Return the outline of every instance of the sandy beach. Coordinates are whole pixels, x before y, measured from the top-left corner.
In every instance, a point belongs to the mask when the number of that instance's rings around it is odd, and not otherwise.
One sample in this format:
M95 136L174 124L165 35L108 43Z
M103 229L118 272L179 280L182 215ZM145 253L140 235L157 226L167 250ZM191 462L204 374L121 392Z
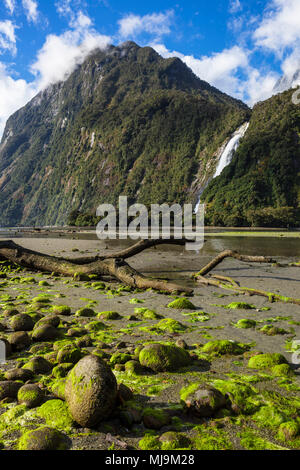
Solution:
M77 282L72 279L25 271L17 274L7 274L7 279L3 279L0 288L2 313L0 317L3 332L0 336L8 338L12 331L8 318L4 314L7 302L20 312L25 312L28 307L19 296L30 304L34 298L42 294L48 295L52 305L68 305L71 309L72 315L61 316L61 327L64 332L71 328L84 328L96 319L73 316L77 310L90 305L96 312L117 311L121 317L112 321L103 321L107 328L102 334L103 341L108 344L104 352L110 357L116 350L134 356L135 347L151 342L174 343L180 339L185 341L190 352L194 359L191 366L182 371L167 373L144 373L139 376L129 375L122 366L113 369L117 380L125 384L133 391L136 407L140 410L146 407L164 409L171 415L172 421L154 433L157 437L164 432L180 430L190 439L204 427L210 430L213 422L218 420L222 431L223 444L215 435L215 448L243 449L260 445L267 449L277 448L298 448L299 439L293 443L280 440L270 425L261 426L247 417L239 419L225 415L213 420L188 416L180 408L180 389L196 381L212 383L216 380L235 380L240 377L244 384L251 383L266 396L273 391L284 397L300 398L300 374L292 359L291 342L300 339L300 305L280 302L270 303L265 297L240 295L213 287L204 287L191 280L191 274L198 271L217 253L219 245L216 239L207 241L203 253L188 252L182 247L165 246L147 250L128 261L134 268L149 276L171 279L195 289L194 294L190 299L195 309L173 309L166 306L177 297L149 291L143 292L110 291L121 286L116 282L106 283L107 289L99 289L91 282ZM242 263L236 260L227 259L213 270L215 274L231 277L241 285L300 299L300 267L276 267L268 264ZM149 431L141 420L128 426L116 415L93 430L80 428L76 423L68 432L72 449L107 449L114 443L115 448L141 448L140 442ZM113 252L121 247L120 242L106 242L97 240L57 238L18 238L13 241L25 247L45 253L68 258ZM270 369L254 370L248 367L249 357L258 353L280 353L290 366L293 373L290 377L273 377ZM248 351L235 355L219 355L203 357L201 349L206 343L218 340L229 340L249 346ZM135 314L135 309L140 307L150 309L165 319L176 320L181 327L164 331L157 329L158 319L144 319ZM34 355L29 348L15 354L1 367L2 373L28 361ZM15 447L20 433L17 427L3 430L0 416L0 439L7 450ZM53 398L49 379L37 374L33 382L42 384L47 396ZM249 444L249 439L238 438L238 433L249 433L251 429L258 440L262 439L265 444ZM237 327L237 323L243 319L252 320L254 326L246 329ZM83 348L86 354L93 352L97 346L98 337L92 335L93 345ZM279 257L281 264L300 260L296 252L295 256ZM224 308L230 304L241 302L250 304L249 308ZM269 335L260 329L266 326L275 326L277 334ZM14 405L3 403L0 408L1 415ZM23 283L17 277L34 278L29 284ZM40 312L43 316L52 312L41 308ZM111 443L107 438L107 428L113 437ZM40 285L41 280L45 280L48 285ZM35 428L31 422L29 429Z

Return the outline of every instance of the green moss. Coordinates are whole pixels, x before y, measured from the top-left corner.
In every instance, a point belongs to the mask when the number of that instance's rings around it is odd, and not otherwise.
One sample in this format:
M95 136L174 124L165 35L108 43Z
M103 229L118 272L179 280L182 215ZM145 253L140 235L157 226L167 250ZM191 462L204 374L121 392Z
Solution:
M211 341L207 343L201 348L201 352L218 356L223 355L238 355L242 354L250 349L249 345L228 340L214 340L216 341Z
M169 333L175 333L184 331L186 328L186 326L182 324L178 321L173 319L166 318L157 323L156 328L162 331L165 331Z
M45 419L46 424L53 427L61 430L65 430L67 433L74 426L74 422L68 408L68 405L64 401L57 399L52 399L54 400L49 400L37 409L37 415L44 419Z
M80 317L93 317L97 315L95 311L92 309L88 307L84 307L76 311L75 316Z
M147 309L149 308L135 308L134 311L135 315L140 316L144 319L151 320L161 319L162 317L162 316L158 314L153 310Z
M224 308L229 309L242 309L247 310L254 309L258 308L256 306L245 302L233 302L227 305L223 305Z
M142 450L160 450L161 448L161 444L158 437L151 434L146 434L139 442L139 448Z
M233 410L238 413L242 413L249 414L253 412L257 409L259 402L257 398L258 393L256 389L248 384L239 381L231 380L226 381L224 380L214 380L212 383L213 386L221 392L224 396L228 396L232 405Z
M54 429L46 428L48 427L43 426L32 431L28 431L22 435L18 442L18 450L33 450L37 446L43 450L67 450L68 446L67 442L64 435Z
M253 420L263 427L267 427L276 428L280 426L283 423L287 421L287 416L282 412L273 404L268 404L270 405L262 406L259 411L255 413L252 417Z
M126 353L116 352L111 356L110 361L109 361L112 366L115 366L115 364L124 364L128 361L130 361L132 357L131 355Z
M55 367L54 367L52 371L52 375L56 378L64 378L73 367L75 365L72 363L62 363Z
M260 331L264 334L269 335L267 336L272 336L286 334L287 332L287 331L281 328L271 325L266 325L259 330Z
M267 369L277 365L283 364L287 363L286 359L281 354L277 353L264 353L266 354L261 354L251 357L248 363L248 367L250 368L257 369Z
M93 332L96 333L107 329L107 326L103 323L99 321L95 321L88 323L85 327L89 332Z
M52 312L58 315L70 315L71 313L71 308L69 306L63 305L55 305L53 306L52 307Z
M139 360L142 365L151 369L157 372L166 371L174 371L187 366L190 364L191 359L187 351L181 348L177 347L173 345L155 344L151 344L144 347L141 351L139 355Z
M180 391L180 399L184 402L186 401L188 397L194 394L201 384L201 382L194 382L196 383L192 383L187 386L182 388Z
M238 437L240 437L240 441L243 448L247 450L283 450L283 448L259 436L258 434L251 430L247 430L240 433Z
M161 435L160 439L159 439L161 443L161 450L170 450L187 449L191 444L191 440L183 434L177 432L171 431L170 431Z
M256 324L256 321L251 319L240 319L234 326L237 328L246 329L255 328Z
M282 364L272 367L271 372L272 375L276 377L292 377L295 375L289 364Z
M186 298L182 297L175 300L168 304L167 308L180 309L189 309L194 310L197 308Z
M192 448L198 450L232 450L233 446L230 440L225 431L218 429L212 430L208 430L204 428L200 428L198 431L198 434L193 440Z
M103 311L105 312L101 312L98 314L98 318L101 318L107 320L118 320L122 318L122 317L118 312L112 311Z
M288 421L281 424L280 424L277 436L278 438L279 439L285 441L289 441L293 439L299 434L300 430L300 423L294 420L292 421Z

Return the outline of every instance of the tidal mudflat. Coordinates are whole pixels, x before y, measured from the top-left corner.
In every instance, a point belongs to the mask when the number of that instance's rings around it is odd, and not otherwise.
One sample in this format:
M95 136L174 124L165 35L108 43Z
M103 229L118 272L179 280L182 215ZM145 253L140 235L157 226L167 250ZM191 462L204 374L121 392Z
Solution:
M194 296L182 298L153 291L134 290L107 279L90 278L85 281L27 271L2 263L0 271L0 335L7 347L7 362L0 366L0 449L60 448L65 449L192 449L197 450L250 449L298 449L300 445L300 376L297 363L297 342L300 338L300 306L282 302L271 303L264 297L239 295L220 289L195 284L190 278L219 251L234 242L217 238L208 240L203 251L198 254L176 247L160 247L148 250L131 259L131 266L148 275L175 280L194 288ZM279 250L273 243L254 240L255 246L238 239L233 247L253 253L273 256L287 266L258 265L227 259L214 270L214 274L230 276L242 285L300 299L300 269L286 265L292 261L299 261L298 240L291 240ZM58 238L23 238L16 241L24 247L64 257L79 257L116 249L117 244L93 240Z

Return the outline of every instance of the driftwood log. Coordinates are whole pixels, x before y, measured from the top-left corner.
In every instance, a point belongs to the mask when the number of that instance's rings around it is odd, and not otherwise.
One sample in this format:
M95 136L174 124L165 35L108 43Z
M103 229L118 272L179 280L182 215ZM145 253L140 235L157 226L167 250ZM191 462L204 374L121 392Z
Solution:
M243 262L260 263L271 263L277 266L283 266L285 265L281 265L271 258L259 256L250 256L242 255L234 251L227 250L220 253L197 273L193 275L193 278L203 285L218 287L226 290L230 290L236 293L252 296L254 295L266 297L271 302L280 302L289 303L297 305L300 305L300 299L297 299L270 292L260 290L246 287L241 287L238 282L227 276L212 275L208 278L204 277L208 274L227 257L231 257ZM300 263L294 263L285 266L289 266L299 267Z
M194 291L187 287L181 286L177 284L158 279L147 277L137 271L124 260L139 253L148 248L163 244L170 244L183 245L188 241L183 239L179 240L174 239L168 240L158 239L160 240L143 240L128 248L114 254L87 258L67 259L48 255L27 249L11 241L0 241L0 261L9 261L20 266L30 269L45 272L60 274L67 276L96 274L100 276L110 276L125 284L135 288L146 289L150 288L171 293L181 293L190 294Z

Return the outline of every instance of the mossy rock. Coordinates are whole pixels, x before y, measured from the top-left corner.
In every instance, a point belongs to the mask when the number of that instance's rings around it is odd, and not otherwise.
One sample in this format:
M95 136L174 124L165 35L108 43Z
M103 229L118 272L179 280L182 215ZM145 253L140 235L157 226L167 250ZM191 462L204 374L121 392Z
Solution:
M166 318L157 323L156 328L162 331L165 331L169 333L175 333L182 332L186 330L186 326L182 324L178 321L173 319Z
M72 363L62 363L57 366L53 368L52 373L53 376L57 378L62 378L66 377L68 373L74 366L74 364Z
M39 319L35 325L34 330L35 330L41 326L46 324L56 328L57 327L60 325L60 319L57 315L53 315L49 314L51 315L47 315Z
M112 355L109 362L110 362L111 366L115 366L117 364L124 364L129 361L130 361L132 357L131 355L126 353L117 352L113 354Z
M69 408L71 414L74 420L83 427L92 427L97 425L103 420L110 416L116 405L117 391L117 384L116 379L108 365L102 360L94 355L89 355L80 360L74 368L69 373L66 380L65 395Z
M233 302L225 306L222 307L229 309L236 309L249 310L256 309L256 306L253 305L245 302Z
M171 421L171 417L170 416L166 411L162 409L146 408L143 413L142 420L143 418L143 423L145 427L150 429L159 430L163 427L169 425Z
M282 423L279 427L277 436L279 440L285 441L289 441L293 439L299 435L300 431L300 423L295 420L291 421L289 421Z
M85 326L86 330L93 333L97 333L97 332L106 330L109 327L103 323L99 321L95 321L91 322L86 325Z
M248 367L250 368L257 369L266 369L271 368L277 365L286 364L287 364L287 361L284 356L279 353L267 353L263 354L259 354L252 357L250 359L248 363Z
M114 311L103 311L105 312L100 312L97 317L105 320L118 320L122 318L122 317L118 312Z
M34 326L34 322L30 316L26 314L20 314L12 316L10 322L11 328L15 331L30 331L32 330Z
M54 340L60 337L61 333L58 329L47 323L39 325L35 328L32 334L32 339L36 341L49 341Z
M266 325L259 330L259 331L266 335L271 336L273 336L285 334L287 333L287 331L281 328L271 325Z
M51 285L45 280L40 280L42 281L39 281L38 285L42 287L47 287Z
M68 346L68 345L58 351L57 356L57 361L59 364L66 363L70 363L75 364L82 358L82 354L80 349L73 346Z
M256 398L258 394L256 389L250 385L236 380L215 380L213 383L214 387L217 389L229 400L232 411L237 414L243 413L244 414L250 414L257 410L257 402Z
M161 444L161 450L170 450L187 449L191 444L191 440L186 436L184 434L172 431L168 431L160 436L159 441Z
M37 416L39 416L45 420L46 424L52 427L57 428L61 430L65 430L67 433L75 425L74 421L69 411L67 403L61 400L57 399L51 399L46 402L41 406L37 410Z
M75 316L78 317L95 317L97 315L95 311L92 309L88 307L83 307L76 311Z
M196 308L193 304L193 303L188 300L187 298L182 297L175 300L168 304L168 308L178 309L185 310L196 310Z
M18 392L22 385L22 383L11 381L1 381L0 384L0 401L4 399L9 398L16 399L17 397Z
M241 319L234 325L236 328L245 329L255 328L257 323L256 322L255 320L249 319Z
M138 376L143 374L144 373L144 369L143 368L139 362L135 360L130 360L125 363L125 371L130 375L134 375Z
M20 381L25 382L32 379L34 375L32 371L27 369L19 368L15 368L9 370L5 372L5 379L9 381L11 380L14 381Z
M289 364L278 364L280 365L275 365L271 370L271 374L275 377L292 377L295 375Z
M27 432L22 435L18 442L18 450L38 450L42 451L57 450L67 450L71 445L71 441L66 435L59 431L55 429L48 427L44 426L36 429L32 431Z
M141 317L146 320L155 320L163 318L162 315L157 314L154 310L151 310L147 308L135 308L134 311L135 315Z
M201 352L218 356L227 355L240 355L249 350L250 349L249 345L229 340L216 340L214 341L210 341L201 348Z
M19 389L17 397L19 404L23 404L27 406L29 408L34 408L40 405L44 399L44 394L38 385L34 384L26 384Z
M15 332L8 335L8 340L11 346L13 352L14 351L21 351L27 348L31 343L31 339L27 332L19 331L21 332Z
M158 436L154 436L151 434L146 434L139 442L139 449L142 450L160 450L161 448L161 444Z
M224 395L220 391L213 387L207 384L193 383L188 386L181 389L180 396L181 400L189 411L196 416L201 417L209 417L213 415L221 408L226 406L227 401Z
M57 315L63 315L67 316L71 315L71 308L69 306L65 305L53 305L52 308L52 312Z
M187 351L174 345L167 345L154 343L147 345L143 348L139 354L139 361L141 365L150 369L156 372L160 372L175 371L190 364L191 358Z
M44 358L40 356L36 356L23 366L24 369L28 369L32 371L35 374L44 374L49 372L52 370L53 366L51 363Z

